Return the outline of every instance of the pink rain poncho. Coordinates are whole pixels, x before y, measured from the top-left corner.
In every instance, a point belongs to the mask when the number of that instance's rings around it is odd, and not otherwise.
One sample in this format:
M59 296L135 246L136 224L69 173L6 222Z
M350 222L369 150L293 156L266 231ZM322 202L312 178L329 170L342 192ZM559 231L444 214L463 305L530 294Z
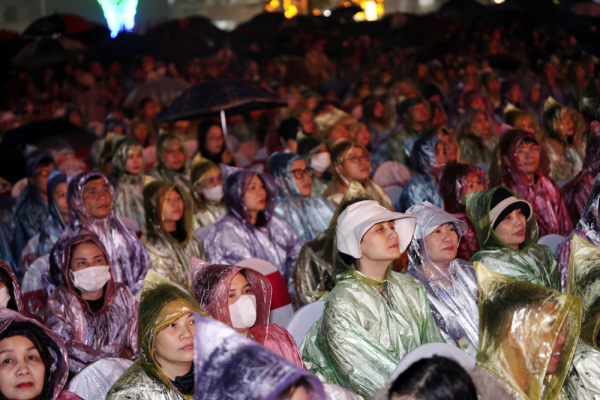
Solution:
M228 298L232 280L237 273L242 273L251 286L256 299L256 322L250 329L251 338L261 344L281 357L303 368L304 364L295 341L286 329L276 324L269 324L269 316L271 303L272 289L270 282L265 276L258 272L244 267L228 265L212 265L192 256L193 295L203 309L207 311L211 317L216 319L231 327L232 323L230 318Z
M67 242L65 249L65 259L62 269L64 283L55 289L48 299L44 317L55 333L65 341L67 347L70 363L70 371L75 374L88 365L102 358L115 357L131 359L137 352L137 335L138 305L129 288L122 283L117 283L112 279L108 281L104 287L103 297L104 301L99 311L93 311L87 301L82 298L79 290L75 288L69 275L71 252L76 245L85 242L92 242L102 251L109 262L108 255L104 247L95 236L88 234L82 234L74 237Z
M534 134L527 131L514 129L506 132L503 136L500 143L502 177L500 183L521 196L531 204L538 226L540 236L551 234L567 235L574 228L559 188L555 181L546 174L551 163L544 145ZM525 138L539 145L539 167L534 173L534 178L532 181L525 172L519 157L519 146Z

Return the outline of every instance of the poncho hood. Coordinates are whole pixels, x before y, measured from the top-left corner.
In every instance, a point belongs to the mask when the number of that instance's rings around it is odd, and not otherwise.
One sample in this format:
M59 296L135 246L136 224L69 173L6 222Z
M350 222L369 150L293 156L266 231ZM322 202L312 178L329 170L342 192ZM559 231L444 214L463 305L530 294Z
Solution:
M578 111L565 105L560 103L551 96L545 102L543 110L543 123L546 135L562 143L570 142L577 145L581 144L585 145L584 133L586 129L585 125L585 121ZM561 133L556 130L555 123L565 112L573 118L573 127L574 129L572 138L568 138L561 135Z
M25 311L25 305L24 307L21 291L16 276L8 264L2 260L0 260L0 269L7 275L10 280L9 284L7 286L9 291L10 299L7 305L7 308L22 313Z
M55 202L53 193L55 189L58 184L63 182L67 182L68 178L66 174L57 170L51 170L48 176L47 184L48 202L49 214L54 222L60 229L65 229L66 223Z
M115 214L114 209L114 189L106 176L99 172L95 171L89 171L77 175L69 180L67 194L67 199L69 207L69 214L70 220L69 225L78 230L83 229L87 226L98 224L102 225L106 221L111 221L125 228ZM100 220L90 216L84 206L82 198L84 184L93 179L101 179L105 181L109 188L111 196L110 211L106 217Z
M158 138L156 148L156 152L157 164L150 173L152 176L160 180L171 182L177 182L183 185L188 191L189 181L189 169L187 161L188 159L187 149L185 145L178 137L173 134L168 133L166 134L161 134ZM182 169L177 171L167 167L165 163L165 152L172 144L177 144L181 146L184 154L184 163Z
M406 154L410 156L411 164L416 171L426 173L429 175L436 175L436 167L443 167L444 164L437 164L435 156L435 150L437 143L442 142L442 141L439 137L432 135L428 135L424 136L421 136L415 139L405 141Z
M204 204L207 200L202 197L200 190L205 181L211 172L216 171L220 171L219 166L211 161L206 159L201 159L201 161L192 165L190 176L190 180L192 193L196 207L201 210L205 208Z
M513 129L505 132L500 141L501 165L502 180L506 182L520 182L524 184L530 183L530 180L524 170L518 154L520 144L525 139L533 141L539 148L540 155L538 168L534 173L538 178L547 174L550 166L550 160L545 146L539 138L534 134L524 130Z
M599 223L600 213L600 174L594 179L587 203L582 211L580 219L576 226L575 230L582 230L588 240L593 242L596 246L600 244L600 227Z
M463 194L463 189L467 183L466 179L469 173L477 174L485 191L488 187L486 173L481 168L470 164L456 163L454 164L447 164L446 168L441 176L439 184L441 197L442 195L445 211L452 213L465 213L465 204L462 200Z
M302 197L299 192L296 186L295 181L291 173L291 167L294 162L303 158L294 153L284 153L274 152L269 158L269 165L271 172L274 177L279 189L279 196L285 198L298 198Z
M290 386L302 378L306 381L305 387L309 400L326 400L322 383L315 376L278 356L260 344L241 335L221 322L195 313L195 358L194 362L195 384L194 400L273 400Z
M143 177L146 164L145 152L141 144L134 139L129 137L125 137L117 141L115 145L115 149L111 164L112 179L128 178L126 180L142 179ZM139 173L135 175L129 174L125 169L125 164L129 155L136 149L140 150L142 155L142 167Z

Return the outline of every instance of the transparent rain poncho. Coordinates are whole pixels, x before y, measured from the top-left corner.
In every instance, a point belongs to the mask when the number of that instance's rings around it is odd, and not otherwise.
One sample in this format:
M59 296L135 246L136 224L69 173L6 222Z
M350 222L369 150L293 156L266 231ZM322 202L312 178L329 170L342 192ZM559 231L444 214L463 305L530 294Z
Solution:
M175 183L179 183L185 190L189 191L191 190L190 186L189 169L187 165L188 156L185 144L173 134L167 133L169 134L161 134L158 138L156 148L157 164L150 172L150 176L158 180ZM184 164L180 171L176 171L168 168L165 163L165 153L172 145L180 145L184 154Z
M493 123L490 117L482 110L470 108L466 110L460 117L457 123L455 134L458 140L461 151L461 160L466 163L470 163L475 165L483 163L489 163L494 157L499 140L498 136L495 133ZM487 136L483 137L473 129L472 125L475 119L479 114L483 114L489 123L489 132Z
M195 344L194 359L195 389L194 400L270 400L274 399L297 381L303 379L307 398L313 400L326 400L322 383L315 377L300 367L280 357L255 341L241 335L220 321L195 314Z
M526 226L525 240L518 250L511 247L501 241L492 228L490 218L490 205L495 192L499 190L504 190L518 199L522 198L504 186L499 186L480 192L474 192L466 195L463 199L465 201L467 214L477 233L480 249L472 258L471 262L479 261L494 271L514 279L534 283L560 291L561 287L555 259L551 249L547 246L537 244L538 234L537 222L533 214L527 219Z
M415 233L408 251L409 263L407 274L417 279L426 289L430 307L435 321L446 341L457 346L474 357L477 353L479 332L477 279L473 266L470 262L456 258L444 270L430 260L425 242L425 238L432 233L440 226L446 224L453 224L460 242L462 233L466 228L465 224L439 208L427 202L423 202L408 209L407 214L414 215L417 219Z
M70 274L71 253L76 245L85 242L93 242L103 253L110 265L110 260L104 247L95 236L88 234L82 234L74 237L67 243L65 261L62 267L62 272L64 283L55 289L47 301L44 317L55 333L59 335L65 342L69 357L69 366L71 373L76 374L88 365L102 358L115 357L131 359L137 352L137 327L138 305L133 295L127 286L121 283L115 283L113 279L109 280L103 288L103 305L99 310L93 311L87 301L82 298L79 290L74 287Z
M146 214L146 232L142 238L142 241L148 250L151 262L154 270L172 282L181 286L191 293L191 277L190 260L191 256L206 259L202 240L194 234L194 222L193 201L191 195L176 183L160 181L154 181L144 187L144 203ZM174 237L172 233L166 230L162 217L164 207L171 190L179 193L183 202L183 213L180 219L176 224L177 228L175 234L180 233L182 237Z
M302 196L296 186L295 180L291 172L292 165L296 160L303 159L296 154L290 153L275 153L269 157L269 165L279 189L279 195L277 204L275 210L275 215L286 221L295 230L303 244L312 239L328 227L334 212L335 206L325 198L320 196Z
M477 359L478 365L491 371L507 382L526 399L554 400L563 397L562 388L576 348L580 329L581 317L581 302L575 297L531 283L514 280L497 273L476 262L475 266L479 288L480 335ZM553 356L556 352L560 352L560 360L556 360ZM549 367L555 367L553 374L547 374ZM562 349L556 342L562 343Z
M429 306L426 292L422 285L412 277L392 271L390 264L384 282L371 279L343 261L334 241L334 252L337 283L326 299L322 317L312 326L305 337L300 349L306 367L322 381L343 386L366 398L385 385L402 357L411 350L424 343L444 341L436 325ZM408 244L413 232L398 232ZM385 290L388 296L387 300L380 291ZM400 246L401 251L406 250Z
M58 184L67 181L67 174L55 170L51 170L47 182L48 204L49 214L40 231L39 241L36 253L37 257L50 253L50 252L66 226L66 223L55 202L53 193Z
M10 299L7 304L6 308L16 311L25 315L29 316L24 304L22 295L20 287L17 279L14 273L10 267L7 263L0 259L0 273L10 280L6 285L9 291Z
M198 304L190 295L178 288L154 271L149 270L142 289L139 310L138 336L139 358L115 383L108 393L106 400L119 400L123 399L138 400L192 400L194 396L181 393L172 383L155 360L154 353L154 342L157 333L173 322L183 316L194 312L207 315Z
M205 199L201 192L202 185L211 175L217 172L220 173L219 167L211 161L204 159L192 166L190 176L192 195L194 199L194 210L195 230L215 223L217 219L223 215L227 214L227 208L223 198L220 203L215 203L209 200Z
M573 226L559 187L554 180L547 176L550 160L544 145L534 134L523 130L514 129L504 133L500 142L501 165L502 175L500 183L521 196L531 204L538 226L540 236L551 234L566 235L572 231ZM539 167L534 173L534 180L529 179L519 158L519 147L523 140L533 141L539 148Z
M272 288L268 279L260 273L249 268L230 265L213 265L198 259L192 259L193 293L194 297L205 310L213 317L232 328L232 324L229 309L229 292L233 279L237 273L243 274L252 288L256 301L256 321L250 329L250 337L281 357L303 368L305 368L296 343L286 329L276 324L269 324L269 317L271 304Z

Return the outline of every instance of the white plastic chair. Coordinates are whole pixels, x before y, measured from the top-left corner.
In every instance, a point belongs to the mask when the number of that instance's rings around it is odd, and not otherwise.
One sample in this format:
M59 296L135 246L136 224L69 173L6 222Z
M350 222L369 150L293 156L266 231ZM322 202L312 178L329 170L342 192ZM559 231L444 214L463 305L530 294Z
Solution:
M210 229L213 225L214 224L210 224L202 227L195 231L195 234L203 241L205 241Z
M259 272L267 277L272 286L272 298L269 322L274 323L285 327L293 317L294 312L286 283L281 273L277 268L267 261L255 258L240 260L236 265L249 268ZM277 302L273 301L277 298Z
M314 323L322 316L325 302L323 301L318 301L306 305L302 307L296 312L286 328L291 335L292 335L298 346L300 346L305 336Z
M84 400L104 399L112 386L133 363L131 360L118 358L101 359L88 366L77 374L71 381L68 386L67 390L76 394Z
M541 245L545 245L549 247L556 256L556 251L559 244L563 242L566 239L563 236L555 234L549 234L544 236L543 236L538 239L537 243Z
M384 188L385 192L387 193L391 201L394 202L399 198L403 188L397 185L389 185L385 187Z
M404 356L392 374L391 381L395 381L401 373L407 369L414 363L422 359L429 358L435 356L441 356L451 359L459 364L466 370L472 369L476 364L476 360L471 356L456 346L446 343L427 343L414 349Z

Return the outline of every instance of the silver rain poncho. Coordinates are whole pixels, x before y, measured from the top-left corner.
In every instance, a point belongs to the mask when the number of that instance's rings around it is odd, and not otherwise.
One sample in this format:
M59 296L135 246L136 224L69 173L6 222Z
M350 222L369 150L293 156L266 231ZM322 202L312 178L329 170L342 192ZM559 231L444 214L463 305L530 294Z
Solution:
M479 336L478 299L477 279L473 266L470 262L456 258L448 265L446 269L442 269L432 262L429 256L425 242L425 238L432 233L440 226L446 224L453 224L460 242L463 231L468 228L463 222L428 202L425 202L408 208L407 213L413 215L418 219L414 236L408 251L409 257L409 264L407 274L417 279L426 289L431 310L436 323L447 342L455 345L475 357L477 352Z
M200 162L194 164L191 169L191 192L194 199L194 217L195 223L194 228L195 230L208 225L214 224L218 218L227 213L227 208L223 199L217 203L205 199L201 191L202 186L209 177L215 173L221 173L218 166L209 160L202 159Z

